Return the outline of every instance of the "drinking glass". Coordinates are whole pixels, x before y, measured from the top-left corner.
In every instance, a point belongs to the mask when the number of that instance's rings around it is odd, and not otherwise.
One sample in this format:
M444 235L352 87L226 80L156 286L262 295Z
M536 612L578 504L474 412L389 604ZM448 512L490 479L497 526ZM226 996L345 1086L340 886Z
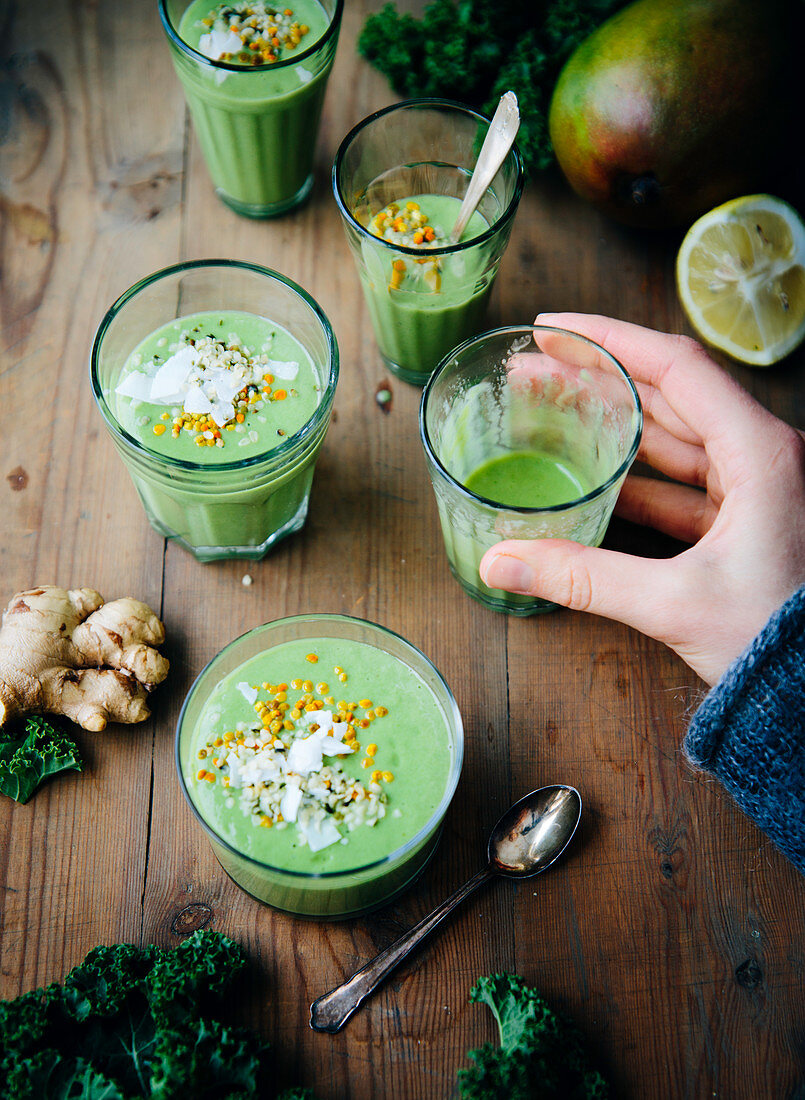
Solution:
M330 323L318 305L301 287L278 273L251 263L227 260L205 260L183 263L159 271L137 283L114 303L98 328L91 354L90 373L94 397L118 452L132 478L150 522L158 533L177 542L203 562L223 558L261 558L281 539L301 528L305 522L315 462L328 428L338 374L338 349ZM245 459L202 463L171 457L149 449L122 424L120 399L115 392L124 364L138 343L169 321L195 312L244 311L279 322L304 348L310 357L319 389L319 402L312 416L300 429L277 445Z
M424 389L420 409L420 434L437 503L450 570L466 592L490 608L520 616L551 610L556 605L542 599L489 588L481 581L478 570L484 552L504 539L563 538L594 547L602 541L622 484L636 455L642 431L642 410L637 390L624 368L605 350L581 335L546 326L515 326L487 332L464 343L443 360Z
M297 915L322 919L342 919L362 914L388 903L413 883L426 867L438 844L442 823L456 789L463 761L463 725L456 701L439 672L424 654L398 635L374 623L341 615L306 615L276 620L251 630L226 646L203 670L188 693L178 721L175 746L178 774L182 791L224 870L241 888L265 904ZM405 664L421 681L422 690L429 695L443 718L442 734L449 753L449 768L442 793L430 816L418 832L389 851L379 851L374 858L339 871L294 870L251 855L205 817L196 779L198 728L211 695L226 676L257 655L269 654L273 646L308 638L313 646L320 638L348 640L389 654Z
M159 0L159 11L178 77L181 82L207 167L218 197L238 213L252 218L275 217L300 205L308 196L313 184L313 159L327 83L336 49L345 0L318 0L328 20L327 29L306 49L303 42L291 55L272 63L250 67L212 60L189 45L182 36L182 21L191 6L189 0Z
M357 269L381 356L390 371L407 382L423 386L438 363L451 349L482 328L485 311L523 189L523 164L518 150L513 146L477 208L487 228L458 243L425 249L395 244L372 233L368 225L379 211L409 196L463 199L490 121L467 106L443 100L424 99L405 101L368 116L345 137L337 153L333 170L333 189ZM442 226L447 235L453 224Z

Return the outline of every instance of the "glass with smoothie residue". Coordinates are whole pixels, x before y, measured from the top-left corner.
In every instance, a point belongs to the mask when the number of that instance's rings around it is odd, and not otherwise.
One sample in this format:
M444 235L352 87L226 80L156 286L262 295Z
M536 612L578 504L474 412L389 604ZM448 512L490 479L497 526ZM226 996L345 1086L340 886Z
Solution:
M387 903L419 877L435 850L445 814L455 791L463 759L463 728L456 702L440 674L423 654L399 636L373 623L340 615L310 615L278 620L257 628L233 641L208 664L189 692L180 715L176 738L176 758L181 788L224 870L240 887L259 900L289 913L322 919L352 917Z
M343 0L291 0L291 7L257 0L239 0L217 4L212 0L159 0L159 9L177 74L182 85L204 158L218 196L237 213L254 218L278 216L300 205L309 195L313 182L313 159L328 77L334 60L343 9Z
M493 330L464 343L442 362L424 390L420 408L420 433L435 494L450 570L467 593L490 608L521 616L552 610L556 605L542 599L489 588L481 580L478 567L486 550L505 539L561 538L596 547L602 541L623 481L636 456L642 432L642 409L634 383L620 364L604 349L578 334L543 326L522 326Z
M450 243L450 236L490 121L462 104L434 99L408 100L373 114L358 124L342 141L333 166L334 193L357 268L379 350L388 369L407 382L423 386L439 361L454 347L481 329L490 293L508 240L523 188L523 165L517 148L512 147L457 244Z
M328 427L338 374L338 350L331 326L316 302L291 280L258 265L230 260L193 261L164 269L140 281L115 302L98 328L91 355L90 371L93 394L117 450L131 476L153 528L178 543L203 562L221 558L259 558L305 523L315 462Z

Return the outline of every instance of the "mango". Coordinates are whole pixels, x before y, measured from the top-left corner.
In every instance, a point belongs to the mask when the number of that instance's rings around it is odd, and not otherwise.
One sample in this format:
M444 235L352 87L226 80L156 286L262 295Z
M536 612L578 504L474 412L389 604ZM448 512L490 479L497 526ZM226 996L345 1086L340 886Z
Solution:
M560 167L576 193L620 222L639 227L687 226L707 210L732 197L767 187L786 157L797 150L801 141L801 95L793 80L793 49L801 33L801 6L794 0L636 0L606 21L576 48L563 69L553 93L549 115L550 135Z

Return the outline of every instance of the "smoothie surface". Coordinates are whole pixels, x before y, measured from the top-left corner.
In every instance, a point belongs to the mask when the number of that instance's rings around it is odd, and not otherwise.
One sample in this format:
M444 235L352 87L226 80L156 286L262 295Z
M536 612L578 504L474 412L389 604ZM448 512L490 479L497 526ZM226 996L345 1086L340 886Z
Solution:
M205 704L192 735L185 780L192 801L213 831L239 852L275 869L317 873L356 870L390 855L427 825L445 794L454 752L446 716L429 687L414 671L397 658L366 643L334 638L311 638L279 644L245 662L218 683Z
M476 468L464 480L465 487L474 493L505 506L528 508L546 508L569 503L587 494L593 487L584 478L582 474L567 462L544 452L530 451L504 454L491 459Z
M312 417L320 401L321 385L310 356L292 335L271 320L243 311L193 313L165 324L147 336L133 350L124 365L111 404L120 425L148 450L172 459L212 465L235 462L273 451L300 430Z
M210 4L210 0L193 0L183 15L177 30L183 41L211 60L247 67L268 66L307 50L321 38L329 25L329 18L317 0L293 0L292 6L268 4L260 0L239 0L233 3Z
M459 252L443 256L428 256L429 250L450 246L449 236L461 206L461 200L453 196L440 194L420 194L402 198L386 207L371 218L367 228L372 235L389 244L414 249L422 253L421 257L399 255L394 259L389 249L377 248L367 241L366 246L375 256L366 262L376 280L378 261L387 269L383 290L387 289L392 298L400 298L396 291L417 292L416 308L440 310L446 304L472 297L481 264L470 254ZM487 231L490 225L479 211L475 210L459 242L466 245Z

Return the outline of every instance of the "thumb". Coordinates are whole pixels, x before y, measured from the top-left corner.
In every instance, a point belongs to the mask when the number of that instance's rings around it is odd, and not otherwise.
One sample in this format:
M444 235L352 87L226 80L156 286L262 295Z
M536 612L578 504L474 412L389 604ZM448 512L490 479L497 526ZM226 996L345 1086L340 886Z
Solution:
M669 561L661 559L648 559L587 546L569 540L536 539L503 541L490 548L482 558L479 568L481 578L488 587L540 597L574 610L584 611L618 620L655 638L660 638L666 625L670 591Z

